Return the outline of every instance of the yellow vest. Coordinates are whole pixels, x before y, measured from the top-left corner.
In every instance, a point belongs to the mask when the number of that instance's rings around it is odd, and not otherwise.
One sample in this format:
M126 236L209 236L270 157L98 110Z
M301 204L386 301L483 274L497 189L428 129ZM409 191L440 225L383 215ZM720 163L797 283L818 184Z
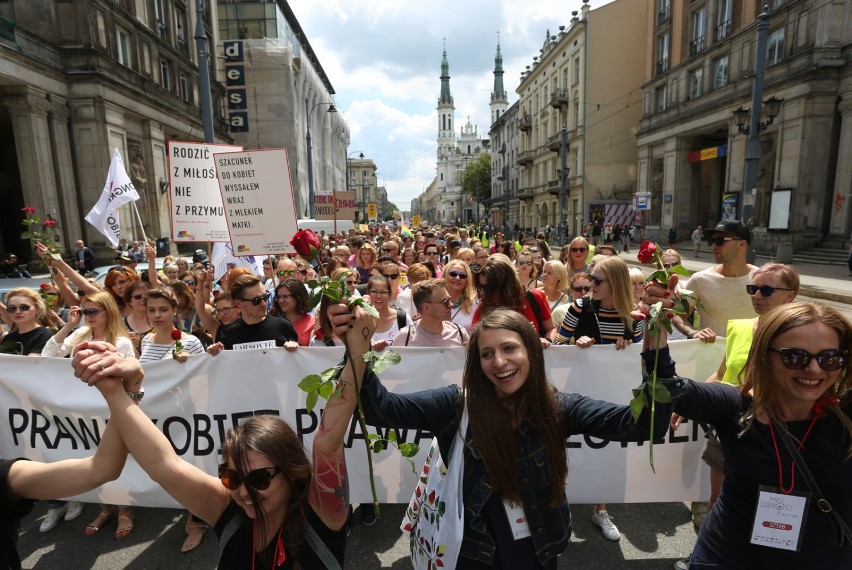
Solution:
M737 386L741 386L741 380L739 376L744 367L747 360L752 343L756 318L748 319L733 319L728 321L726 343L726 370L721 382Z

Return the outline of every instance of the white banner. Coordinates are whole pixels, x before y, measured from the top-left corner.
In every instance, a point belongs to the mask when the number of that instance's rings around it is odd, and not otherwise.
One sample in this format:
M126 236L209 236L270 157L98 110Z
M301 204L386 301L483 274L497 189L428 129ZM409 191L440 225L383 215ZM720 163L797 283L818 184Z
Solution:
M168 145L169 167L169 192L172 239L177 242L225 242L229 240L229 232L213 160L213 153L232 152L243 151L243 146L219 145L169 140Z
M228 270L227 264L232 263L239 267L243 267L262 277L264 276L263 269L263 261L269 257L265 255L257 256L248 256L238 257L234 255L229 242L213 243L212 254L212 258L215 276L218 278L224 275Z
M298 230L296 222L297 217L286 149L263 149L236 153L218 153L214 155L214 160L227 219L233 253L238 256L255 255L275 255L285 253L296 253L289 241Z
M320 410L308 413L304 406L305 396L296 386L303 376L334 366L342 356L342 348L300 348L292 354L282 349L227 352L215 357L206 354L193 356L184 364L171 360L146 364L144 411L170 439L180 455L210 474L216 473L220 443L226 431L257 413L281 414L303 438L309 450ZM68 359L0 356L0 458L22 457L49 462L93 454L109 412L99 392L73 377ZM647 444L602 442L591 437L575 436L569 439L568 501L579 503L616 503L697 500L709 495L709 470L700 459L705 430L689 421L674 433L661 434L662 442L654 447L656 475L649 469ZM574 347L551 347L545 351L548 378L559 390L577 392L601 399L626 404L632 396L631 389L640 383L638 345L621 352L607 346L582 350ZM404 393L461 382L465 349L399 348L403 361L381 373L384 386L395 392ZM148 506L175 507L176 503L151 481L130 456L120 479L82 497L85 501ZM417 479L409 464L393 449L373 456L380 502L400 503L409 501ZM677 341L671 347L682 376L704 379L717 368L724 351L724 342L706 346L698 341ZM352 503L371 501L363 435L354 420L345 441ZM422 452L415 460L418 475L432 436L426 433L399 429L397 439L419 444Z
M101 195L97 203L87 215L85 219L107 238L113 247L117 247L120 239L120 228L118 208L125 204L139 199L139 195L127 173L119 150L115 148L105 184Z

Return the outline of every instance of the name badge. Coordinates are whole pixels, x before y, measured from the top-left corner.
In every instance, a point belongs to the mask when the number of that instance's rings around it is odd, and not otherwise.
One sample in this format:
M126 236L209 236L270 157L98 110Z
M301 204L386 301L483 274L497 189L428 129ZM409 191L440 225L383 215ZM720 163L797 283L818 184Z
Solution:
M805 492L781 493L780 489L761 485L751 536L750 543L773 548L795 551L800 549L804 526L810 498L810 493Z
M514 538L514 540L518 540L532 536L531 534L524 511L522 506L511 506L508 502L504 501L503 502Z

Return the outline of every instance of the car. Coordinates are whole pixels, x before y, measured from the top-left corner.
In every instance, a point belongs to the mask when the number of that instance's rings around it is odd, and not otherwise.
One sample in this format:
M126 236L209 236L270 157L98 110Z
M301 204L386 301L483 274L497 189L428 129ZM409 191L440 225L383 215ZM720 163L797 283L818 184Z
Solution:
M85 274L87 279L93 279L103 286L109 270L117 266L115 263L110 265L100 266ZM155 259L155 266L159 274L162 271L164 263L164 257L159 257ZM141 274L144 271L148 270L149 265L147 261L137 264L136 271Z
M12 290L18 288L29 288L38 291L43 283L50 283L51 281L48 277L42 278L6 278L0 279L0 299L5 305L7 293Z

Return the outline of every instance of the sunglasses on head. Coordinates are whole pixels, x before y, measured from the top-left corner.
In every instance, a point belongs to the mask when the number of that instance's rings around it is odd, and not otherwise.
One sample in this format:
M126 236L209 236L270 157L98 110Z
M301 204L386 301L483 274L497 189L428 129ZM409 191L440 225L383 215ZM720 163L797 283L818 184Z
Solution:
M591 290L591 286L576 286L572 288L575 293L587 293Z
M102 310L104 309L92 308L88 308L84 309L81 309L81 313L83 316L90 317L95 316L104 311Z
M770 350L780 355L782 363L787 368L793 370L801 370L807 367L810 361L814 359L822 370L831 372L836 371L844 366L849 351L845 349L832 349L824 350L816 354L812 354L800 348L779 348L771 347Z
M258 490L266 490L270 485L272 480L277 474L281 473L281 468L277 466L256 469L242 476L234 469L227 468L226 464L219 465L218 474L219 478L224 487L230 490L237 490L240 486L244 484Z
M571 247L570 250L573 253L584 253L588 251L588 249L587 248L577 247Z
M129 272L129 270L126 266L122 266L118 265L120 266L114 266L109 269L109 272L113 271L128 272Z
M594 275L590 275L589 277L595 286L599 286L603 283L605 283L608 281L607 279L598 277Z
M7 311L8 312L13 314L17 312L25 312L29 311L32 307L32 305L22 304L20 305L10 305L6 307Z
M248 299L243 298L242 301L247 302L251 302L252 305L257 306L263 302L267 301L272 293L268 292L263 295L258 296Z
M463 280L468 278L468 274L466 273L455 271L449 271L448 274L451 278L461 279Z
M786 288L767 286L746 285L746 290L749 295L753 296L759 291L763 297L768 297L772 295L777 291L793 291L789 288Z
M720 237L712 237L707 239L708 246L712 247L713 245L720 247L727 241L744 241L740 238L728 237L724 237L718 236Z

